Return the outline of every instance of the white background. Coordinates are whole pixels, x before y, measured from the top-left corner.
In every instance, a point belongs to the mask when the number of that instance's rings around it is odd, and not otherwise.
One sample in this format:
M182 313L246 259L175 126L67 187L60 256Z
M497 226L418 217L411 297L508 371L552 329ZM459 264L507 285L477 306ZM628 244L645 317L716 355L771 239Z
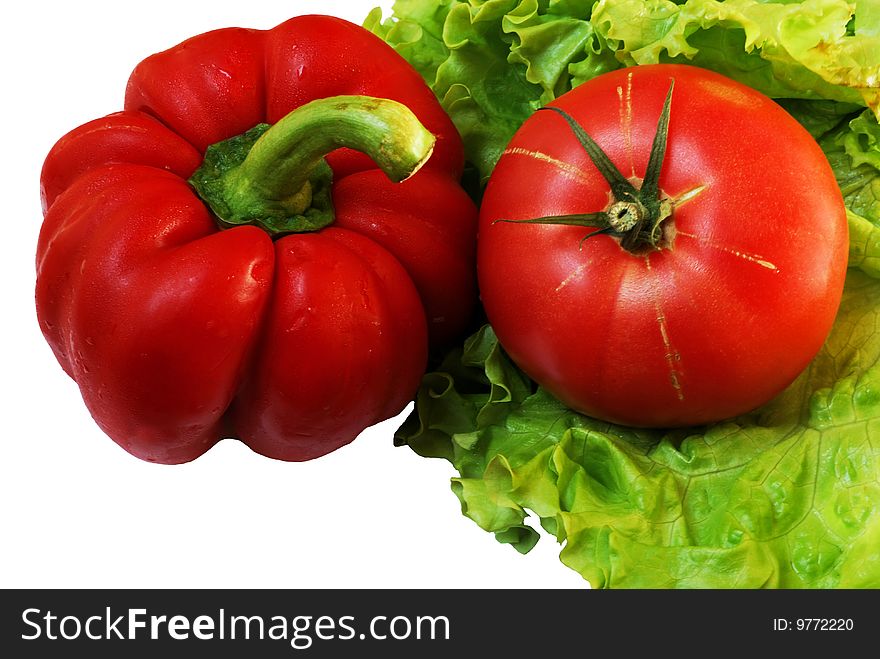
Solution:
M225 440L191 464L170 467L148 464L131 457L101 433L88 414L75 383L62 372L38 329L34 307L34 254L41 218L38 182L42 160L55 141L77 125L121 108L127 75L140 59L208 29L231 26L267 28L300 13L331 13L360 23L376 1L339 2L246 0L201 2L154 0L149 3L91 2L12 3L5 9L0 55L3 66L2 132L2 256L2 392L3 428L0 471L0 587L361 588L588 587L579 575L559 563L557 542L546 534L531 553L523 557L462 516L448 482L454 471L446 461L422 459L406 448L391 446L398 418L367 430L352 445L308 463L284 463L263 458L236 441Z

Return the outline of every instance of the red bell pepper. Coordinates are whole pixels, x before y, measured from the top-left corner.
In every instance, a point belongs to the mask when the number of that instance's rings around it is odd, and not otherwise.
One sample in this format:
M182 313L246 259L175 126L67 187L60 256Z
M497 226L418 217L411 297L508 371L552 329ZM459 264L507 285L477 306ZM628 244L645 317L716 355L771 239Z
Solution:
M181 463L197 458L223 437L238 437L258 453L284 460L307 460L340 448L367 427L400 412L414 394L424 369L429 345L445 344L462 332L475 304L474 259L476 208L458 184L464 157L458 133L418 74L386 44L359 26L327 16L302 16L265 31L233 28L204 33L139 63L128 82L124 111L85 124L63 137L48 154L41 177L44 220L38 245L36 302L40 326L62 367L78 383L87 407L103 431L134 456L158 463Z

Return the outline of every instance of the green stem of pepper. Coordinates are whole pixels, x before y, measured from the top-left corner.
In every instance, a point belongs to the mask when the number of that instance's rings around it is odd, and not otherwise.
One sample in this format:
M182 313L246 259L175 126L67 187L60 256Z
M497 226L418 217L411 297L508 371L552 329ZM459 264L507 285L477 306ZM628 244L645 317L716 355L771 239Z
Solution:
M338 96L313 101L293 111L271 126L262 124L244 134L208 147L203 164L189 182L214 212L222 228L254 223L274 236L321 229L334 221L331 197L332 173L323 156L343 146L367 154L392 181L399 182L414 174L429 159L436 139L406 106L392 100L361 96Z

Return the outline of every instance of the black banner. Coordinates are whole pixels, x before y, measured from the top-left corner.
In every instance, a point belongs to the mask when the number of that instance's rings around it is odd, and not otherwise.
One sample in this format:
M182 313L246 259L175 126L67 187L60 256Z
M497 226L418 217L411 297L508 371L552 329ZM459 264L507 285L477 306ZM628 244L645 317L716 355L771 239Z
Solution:
M741 648L754 651L763 648L834 648L837 652L876 637L880 599L877 591L685 591L419 590L0 590L0 649L6 657L65 657L77 650L92 658L134 656L191 657L194 652L232 651L236 657L340 657L375 651L381 657L472 655L477 649L501 656L562 655L582 647L584 654L602 648L631 655L635 651L667 651L686 656Z

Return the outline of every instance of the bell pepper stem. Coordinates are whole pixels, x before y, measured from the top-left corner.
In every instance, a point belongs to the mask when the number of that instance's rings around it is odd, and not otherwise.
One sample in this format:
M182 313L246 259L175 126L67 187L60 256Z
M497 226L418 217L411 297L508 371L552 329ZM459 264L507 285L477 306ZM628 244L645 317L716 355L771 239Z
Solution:
M241 195L254 195L272 201L302 201L296 197L308 184L310 175L326 155L337 148L345 147L366 153L392 181L399 182L411 176L427 161L433 150L435 139L406 106L392 100L361 96L338 96L315 100L293 111L280 120L258 139L240 167L232 172L229 183Z
M366 153L392 181L399 182L411 176L427 162L433 152L435 137L419 121L409 108L393 100L362 96L337 96L315 100L296 109L271 126L261 125L243 135L209 147L204 166L194 174L191 183L210 206L224 228L245 224L256 224L273 235L320 229L334 221L329 191L332 174L323 158L332 151L345 147Z

